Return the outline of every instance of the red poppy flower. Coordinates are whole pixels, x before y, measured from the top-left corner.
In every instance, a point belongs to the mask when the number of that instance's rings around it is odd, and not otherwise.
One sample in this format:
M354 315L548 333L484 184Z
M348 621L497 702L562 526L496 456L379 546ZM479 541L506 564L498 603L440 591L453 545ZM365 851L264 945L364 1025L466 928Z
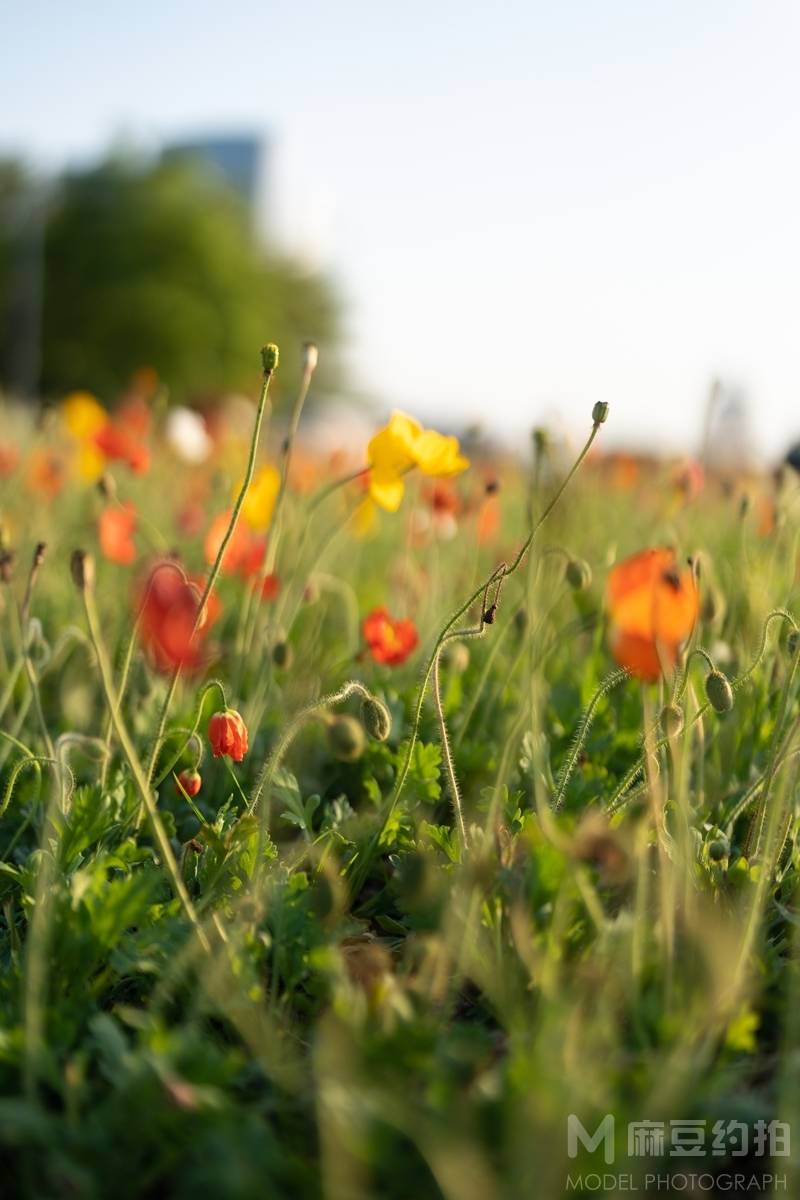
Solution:
M370 653L377 662L389 665L398 665L404 662L417 646L419 640L416 628L411 619L393 619L385 607L380 607L373 610L363 621L363 634Z
M123 461L136 473L144 473L149 467L150 458L148 448L123 425L109 421L94 434L93 442L107 459Z
M136 560L136 548L132 538L137 526L137 516L134 506L129 502L123 505L105 509L100 515L98 522L98 535L101 549L106 558L113 562L123 565L129 565Z
M615 566L609 574L606 597L611 620L611 648L616 662L641 680L656 681L664 669L674 666L680 645L691 633L698 616L698 594L694 575L690 568L677 569L675 552L668 548L652 548L634 555Z
M180 795L182 788L189 797L195 797L201 789L202 783L202 779L199 773L195 770L182 770L177 777L179 785L178 792Z
M248 750L248 731L242 717L236 710L227 709L223 712L214 714L209 721L208 735L214 757L229 756L234 762L240 762Z
M201 591L186 575L178 564L170 560L162 560L155 565L146 578L140 591L140 638L155 668L167 673L177 668L195 669L201 665L202 640L208 628L208 606L205 619L200 621L195 633L201 595Z

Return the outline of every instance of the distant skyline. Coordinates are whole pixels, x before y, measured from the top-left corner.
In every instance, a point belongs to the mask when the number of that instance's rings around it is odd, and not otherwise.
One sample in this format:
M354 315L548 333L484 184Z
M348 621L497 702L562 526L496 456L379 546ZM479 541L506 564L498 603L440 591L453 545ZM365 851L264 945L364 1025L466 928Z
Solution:
M135 7L95 0L7 0L0 15L0 154L20 154L46 171L96 156L121 137L144 147L221 133L255 132L269 139L273 220L284 244L335 275L347 305L350 364L356 385L380 402L448 422L476 419L508 436L550 419L580 433L596 399L611 403L608 442L693 450L699 446L705 401L714 375L750 398L754 445L765 455L781 454L800 433L800 238L800 9L790 0L710 0L645 6L632 0L575 0L559 5L522 0L494 5L408 0L401 10L359 0L275 5L248 0L180 5L143 0Z

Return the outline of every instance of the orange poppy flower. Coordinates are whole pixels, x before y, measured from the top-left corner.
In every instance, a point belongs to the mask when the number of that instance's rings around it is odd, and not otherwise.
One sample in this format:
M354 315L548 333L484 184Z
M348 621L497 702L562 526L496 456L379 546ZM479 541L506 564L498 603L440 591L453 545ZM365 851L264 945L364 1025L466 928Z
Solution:
M137 516L134 506L129 502L123 505L105 509L100 515L98 522L98 535L101 549L106 558L113 562L123 565L129 565L136 560L136 548L132 538L137 526Z
M393 666L402 664L418 645L418 635L414 623L409 619L393 619L385 607L380 607L373 610L363 621L363 634L369 651L375 661L384 664Z
M617 663L644 681L656 681L666 668L674 666L679 648L692 631L698 616L698 595L694 574L690 568L679 569L674 551L669 548L652 548L631 556L614 567L608 577L606 597L611 623L611 649Z

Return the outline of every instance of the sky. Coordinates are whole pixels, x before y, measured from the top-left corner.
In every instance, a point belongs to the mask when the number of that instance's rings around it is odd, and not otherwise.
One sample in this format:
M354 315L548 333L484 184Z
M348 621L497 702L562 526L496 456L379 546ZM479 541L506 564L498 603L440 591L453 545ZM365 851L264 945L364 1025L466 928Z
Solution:
M259 3L254 0L136 0L5 0L0 8L0 153L18 152L45 171L98 155L115 139L147 147L195 133L255 131L271 139L271 222L282 242L334 276L346 301L348 356L354 381L384 409L396 406L447 426L479 419L489 430L516 438L543 421L581 432L597 399L611 404L607 435L612 442L691 451L699 445L705 402L713 377L746 396L750 406L753 447L764 456L779 455L800 432L800 7L792 0L525 0L474 5L467 0L354 0Z

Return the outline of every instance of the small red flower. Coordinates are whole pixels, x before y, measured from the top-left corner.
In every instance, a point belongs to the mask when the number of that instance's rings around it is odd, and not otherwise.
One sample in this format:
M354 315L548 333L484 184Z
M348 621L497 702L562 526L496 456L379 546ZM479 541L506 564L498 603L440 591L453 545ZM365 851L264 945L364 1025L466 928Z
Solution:
M180 787L176 790L182 795L181 788L189 797L194 798L199 792L202 785L202 780L201 776L197 770L182 770L177 777Z
M153 567L141 586L139 599L141 640L156 670L167 673L177 668L195 669L201 665L202 640L210 624L208 606L205 618L197 621L201 591L186 575L180 565L171 560L162 560Z
M419 639L413 620L392 618L385 607L380 607L373 610L363 621L363 634L370 653L376 662L394 666L402 664L415 649Z
M125 425L109 421L94 434L94 443L107 459L123 461L136 473L145 473L149 467L150 457L148 449Z
M100 515L98 522L98 535L101 549L106 558L113 562L123 565L131 565L136 559L136 548L132 538L137 526L137 516L133 504L127 503L122 506L107 508Z
M242 717L236 710L227 709L223 712L214 714L209 721L208 735L214 757L229 756L234 762L240 762L248 750L248 735L247 728Z

